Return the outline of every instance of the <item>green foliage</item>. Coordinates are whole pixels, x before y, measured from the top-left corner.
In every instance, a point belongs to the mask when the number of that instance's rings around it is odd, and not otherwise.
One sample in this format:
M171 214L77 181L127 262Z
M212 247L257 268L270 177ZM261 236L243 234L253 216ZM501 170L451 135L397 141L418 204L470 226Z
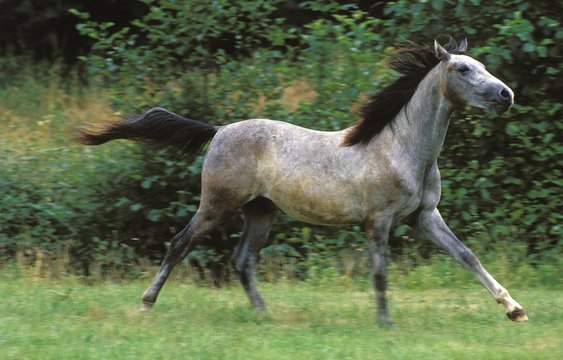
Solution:
M106 151L98 155L94 155L85 151L70 151L66 148L58 147L37 152L32 156L18 154L19 149L13 152L3 146L2 151L9 156L10 161L1 161L0 182L0 194L3 200L0 204L0 212L2 216L0 223L0 258L12 257L18 252L23 252L26 256L35 257L37 250L51 256L58 256L63 248L68 247L72 255L73 264L87 273L89 269L89 264L96 263L127 268L136 261L133 250L117 238L117 227L126 227L126 222L119 221L117 215L119 209L106 199L118 197L115 186L123 182L124 169L117 166L117 161L128 156L126 151L120 148L119 153ZM41 176L29 176L35 169L41 169ZM89 165L84 164L84 157L89 159ZM98 176L99 172L105 173L103 177Z
M220 124L256 117L274 118L321 130L342 129L355 121L351 108L364 94L375 91L395 76L385 66L385 57L397 42L407 39L428 43L443 33L469 38L470 52L516 92L516 106L501 118L474 110L455 113L440 161L443 183L441 211L452 229L480 255L492 253L505 255L505 271L514 270L524 280L528 265L546 270L534 279L552 284L561 265L561 156L562 109L561 66L563 30L550 2L515 0L501 3L477 1L395 1L380 5L382 18L376 18L354 5L334 1L304 2L296 11L309 15L301 27L279 15L281 1L201 1L143 0L149 11L123 29L110 22L100 22L83 12L71 10L81 21L77 31L95 41L92 53L82 58L88 69L90 88L106 89L114 109L120 113L137 113L159 105L189 117ZM191 162L149 149L121 143L90 150L68 147L64 127L72 123L64 102L83 97L82 90L66 85L57 68L39 74L32 68L19 66L21 61L4 57L0 64L4 113L10 130L25 129L59 134L50 142L28 147L24 139L15 147L17 135L2 141L0 180L3 201L0 205L0 254L13 256L20 248L31 254L36 247L53 252L59 243L71 243L75 261L136 269L138 255L161 259L165 241L188 222L199 202L201 156ZM359 228L339 229L307 227L283 216L276 226L274 244L263 252L267 264L260 275L268 279L289 275L313 281L366 274L366 242ZM393 256L407 274L435 252L433 246L411 240L406 225L394 229ZM240 233L241 219L237 217L211 237L234 245ZM226 263L228 251L204 249L191 257L205 264L215 261ZM46 101L44 92L58 94L56 88L66 89L59 101ZM28 177L30 169L40 169L42 177ZM37 117L21 125L19 118Z
M304 119L300 124L322 130L338 130L351 124L355 120L350 115L350 107L357 102L360 94L375 90L385 76L382 65L377 66L376 62L381 57L382 45L372 46L382 42L381 36L372 30L381 22L377 19L371 18L365 13L358 10L348 15L335 14L330 20L321 19L306 25L306 31L300 36L304 47L299 56L299 66L306 70L306 74L302 74L313 84L316 95L314 102L302 106L298 115Z
M274 25L280 25L284 20L270 18L280 1L246 1L235 3L224 1L211 2L202 1L142 0L149 8L149 12L141 19L133 21L129 27L113 30L115 23L91 21L89 14L74 9L70 11L85 21L76 27L84 35L96 40L92 55L85 57L92 73L106 81L118 81L121 86L112 86L117 106L123 108L142 108L157 103L168 107L183 108L197 116L199 108L208 106L208 84L210 75L221 65L231 61L229 51L234 50L241 55L248 55L262 43L269 40L282 45L285 38L290 37ZM204 114L213 115L207 110ZM267 31L271 27L276 30Z

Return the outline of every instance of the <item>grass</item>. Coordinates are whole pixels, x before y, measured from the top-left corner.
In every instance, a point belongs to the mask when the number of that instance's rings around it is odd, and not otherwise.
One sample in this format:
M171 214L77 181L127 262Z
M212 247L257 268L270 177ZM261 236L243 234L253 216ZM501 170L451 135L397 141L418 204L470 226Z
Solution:
M515 298L525 306L531 320L526 323L512 323L504 315L502 310L477 283L446 288L408 289L400 284L392 284L389 295L391 311L397 326L391 329L379 329L374 324L372 289L364 282L330 286L288 281L259 284L271 310L271 316L261 316L252 311L241 288L236 285L218 289L183 282L175 278L165 286L155 307L148 313L139 313L139 298L149 281L99 282L91 285L71 276L53 280L15 275L6 270L0 276L0 328L0 359L235 359L557 359L562 357L563 303L562 291L545 288L511 289Z

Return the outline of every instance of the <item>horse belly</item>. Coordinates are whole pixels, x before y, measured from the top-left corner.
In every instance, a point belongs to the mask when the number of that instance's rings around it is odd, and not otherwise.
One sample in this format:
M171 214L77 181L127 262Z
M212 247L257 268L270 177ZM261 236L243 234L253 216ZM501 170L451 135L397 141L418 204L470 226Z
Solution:
M347 194L340 191L319 191L303 192L292 190L288 191L284 191L280 189L267 195L282 211L296 219L310 224L335 226L342 225L349 225L361 223L365 218L365 212L361 207L362 200L353 194Z
M316 225L337 226L357 224L361 222L360 217L354 215L349 213L331 212L330 213L317 211L314 209L310 209L302 207L277 205L284 212L297 220Z

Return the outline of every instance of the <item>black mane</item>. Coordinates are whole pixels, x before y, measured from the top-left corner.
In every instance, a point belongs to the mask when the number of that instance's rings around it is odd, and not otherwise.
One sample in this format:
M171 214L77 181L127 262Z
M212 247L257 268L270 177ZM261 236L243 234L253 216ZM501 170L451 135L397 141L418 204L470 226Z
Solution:
M351 146L359 143L366 144L375 136L379 134L387 125L392 123L396 116L412 97L419 84L429 71L437 65L440 61L435 54L434 48L413 42L406 42L402 47L397 49L389 62L390 68L402 75L378 92L369 96L368 101L361 105L357 112L361 120L349 129L343 142L343 146ZM448 43L444 48L453 55L461 53L456 42L451 37Z

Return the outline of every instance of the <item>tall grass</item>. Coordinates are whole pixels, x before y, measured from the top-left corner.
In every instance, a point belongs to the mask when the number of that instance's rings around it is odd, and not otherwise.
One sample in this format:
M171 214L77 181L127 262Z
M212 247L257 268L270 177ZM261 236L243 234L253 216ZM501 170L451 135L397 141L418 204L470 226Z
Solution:
M121 158L132 156L131 147L126 144L116 151L112 144L93 153L89 148L76 146L72 142L74 127L79 124L104 121L115 116L103 90L81 84L75 72L62 76L62 67L37 65L23 62L11 78L0 87L0 121L4 129L0 141L0 258L4 260L20 255L47 262L63 254L73 253L89 239L84 232L92 231L92 223L88 214L101 207L103 202L95 195L102 194L111 187L107 180L118 179L123 170L117 163Z

